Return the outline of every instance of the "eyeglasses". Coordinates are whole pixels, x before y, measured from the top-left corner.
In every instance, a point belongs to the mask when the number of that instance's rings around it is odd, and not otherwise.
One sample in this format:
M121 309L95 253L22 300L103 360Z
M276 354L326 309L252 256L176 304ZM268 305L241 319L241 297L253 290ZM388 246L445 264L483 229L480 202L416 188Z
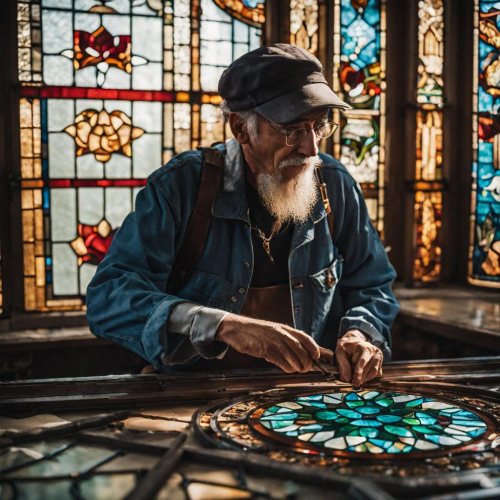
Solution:
M338 129L339 125L338 123L331 121L322 122L314 127L302 127L289 131L281 130L274 126L271 122L261 115L259 115L268 125L276 131L286 136L286 145L290 147L296 146L305 139L311 130L314 130L316 135L320 140L329 137Z

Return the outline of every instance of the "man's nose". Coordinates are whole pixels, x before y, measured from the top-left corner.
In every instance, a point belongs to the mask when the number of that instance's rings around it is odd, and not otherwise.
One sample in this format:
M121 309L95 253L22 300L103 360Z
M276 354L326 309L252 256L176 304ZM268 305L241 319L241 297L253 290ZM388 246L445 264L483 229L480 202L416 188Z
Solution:
M302 142L298 146L297 152L305 155L309 157L313 157L318 155L319 151L318 145L319 141L315 131L312 128Z

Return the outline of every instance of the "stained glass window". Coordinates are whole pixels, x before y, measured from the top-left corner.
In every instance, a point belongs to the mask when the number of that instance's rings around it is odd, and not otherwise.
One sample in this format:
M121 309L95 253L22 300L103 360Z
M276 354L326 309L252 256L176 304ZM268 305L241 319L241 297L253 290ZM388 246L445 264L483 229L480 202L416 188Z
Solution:
M402 454L444 449L462 446L485 433L488 427L481 417L472 412L447 403L413 394L387 393L376 391L342 392L300 397L290 401L286 401L254 413L250 421L256 430L281 442L300 443L308 443L308 448L318 451L325 449L359 453L382 454Z
M354 108L341 115L336 111L334 120L342 124L335 136L334 153L362 187L371 219L383 238L384 234L385 117L386 59L385 47L386 33L385 0L335 0L334 7L334 90Z
M473 149L471 223L471 240L469 268L469 281L473 284L491 287L500 287L500 134L499 109L500 83L497 77L500 53L500 8L497 1L475 0L474 30L475 48L473 117Z
M25 310L78 309L83 307L86 287L124 218L133 209L136 194L145 184L147 176L177 153L224 139L228 136L218 110L217 81L224 68L240 55L259 46L264 19L263 2L251 6L246 1L180 0L35 0L28 2L20 0L18 4L19 78L22 84L20 108L21 124L21 156Z
M486 407L475 398L467 398L452 392L440 393L434 397L428 395L430 387L424 387L424 392L392 392L377 388L358 390L325 387L318 393L311 393L304 389L290 388L279 395L250 396L230 402L217 403L199 413L192 423L207 444L224 448L228 446L263 453L283 461L302 461L301 454L311 464L322 466L333 465L339 457L350 459L364 458L390 460L425 458L490 450L496 446L495 423L485 411Z
M443 190L443 120L444 86L443 77L444 55L444 7L443 0L423 0L418 3L418 57L416 103L417 107L416 118L416 146L414 216L414 232L415 250L413 272L413 280L427 282L439 280L441 272L441 221Z
M290 5L290 43L298 46L307 50L318 58L318 17L319 11L318 0L291 0Z

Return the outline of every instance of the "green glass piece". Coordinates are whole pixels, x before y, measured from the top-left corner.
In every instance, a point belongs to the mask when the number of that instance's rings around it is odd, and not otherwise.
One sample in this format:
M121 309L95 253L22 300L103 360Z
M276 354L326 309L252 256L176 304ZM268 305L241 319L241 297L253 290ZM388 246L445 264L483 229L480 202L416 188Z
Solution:
M337 412L333 411L320 411L316 413L317 417L324 420L335 420L339 419L339 416Z
M421 424L420 420L412 418L406 418L408 419L403 419L403 422L409 425L419 425Z
M414 400L407 403L406 402L406 407L413 407L420 406L424 401L421 397L420 399Z
M364 437L370 438L374 438L378 436L379 432L378 429L374 428L367 427L363 427L359 429L359 434Z
M273 429L280 429L288 426L294 424L294 421L292 420L287 420L285 421L275 421L271 422Z
M392 405L394 403L392 399L385 398L385 399L376 400L375 402L379 405L384 407L388 407Z
M347 401L346 404L351 408L356 408L364 405L365 403L362 401Z
M386 431L390 433L401 437L414 437L414 434L410 431L405 428L389 425L385 425L384 427Z

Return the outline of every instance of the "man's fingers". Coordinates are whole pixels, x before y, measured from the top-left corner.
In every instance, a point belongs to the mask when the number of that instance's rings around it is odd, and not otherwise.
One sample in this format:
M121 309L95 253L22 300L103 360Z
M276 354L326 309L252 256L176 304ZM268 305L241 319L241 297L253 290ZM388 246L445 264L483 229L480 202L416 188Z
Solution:
M379 366L381 363L381 358L379 355L375 354L370 360L365 367L363 371L362 381L361 383L363 384L377 375L379 370ZM371 375L372 373L373 371L373 375Z
M296 339L297 339L304 348L308 352L310 357L315 360L320 358L320 349L319 345L315 342L313 338L306 334L292 328L286 328L287 332Z
M372 367L368 373L365 372L365 375L362 384L363 384L377 377L378 373L378 368L376 367Z
M352 381L353 385L357 386L361 386L363 379L363 373L366 366L371 358L371 353L368 351L364 351L361 355L358 362L355 364L354 368Z
M308 351L304 348L300 342L291 335L287 337L283 346L283 351L278 352L278 355L284 355L289 363L296 369L294 370L303 373L309 371L313 366L311 357Z
M321 347L320 348L320 359L328 364L332 365L333 364L334 354L332 350Z
M339 372L341 381L346 382L350 382L352 377L352 370L350 362L346 352L342 348L338 348L335 353L337 364L339 368Z

